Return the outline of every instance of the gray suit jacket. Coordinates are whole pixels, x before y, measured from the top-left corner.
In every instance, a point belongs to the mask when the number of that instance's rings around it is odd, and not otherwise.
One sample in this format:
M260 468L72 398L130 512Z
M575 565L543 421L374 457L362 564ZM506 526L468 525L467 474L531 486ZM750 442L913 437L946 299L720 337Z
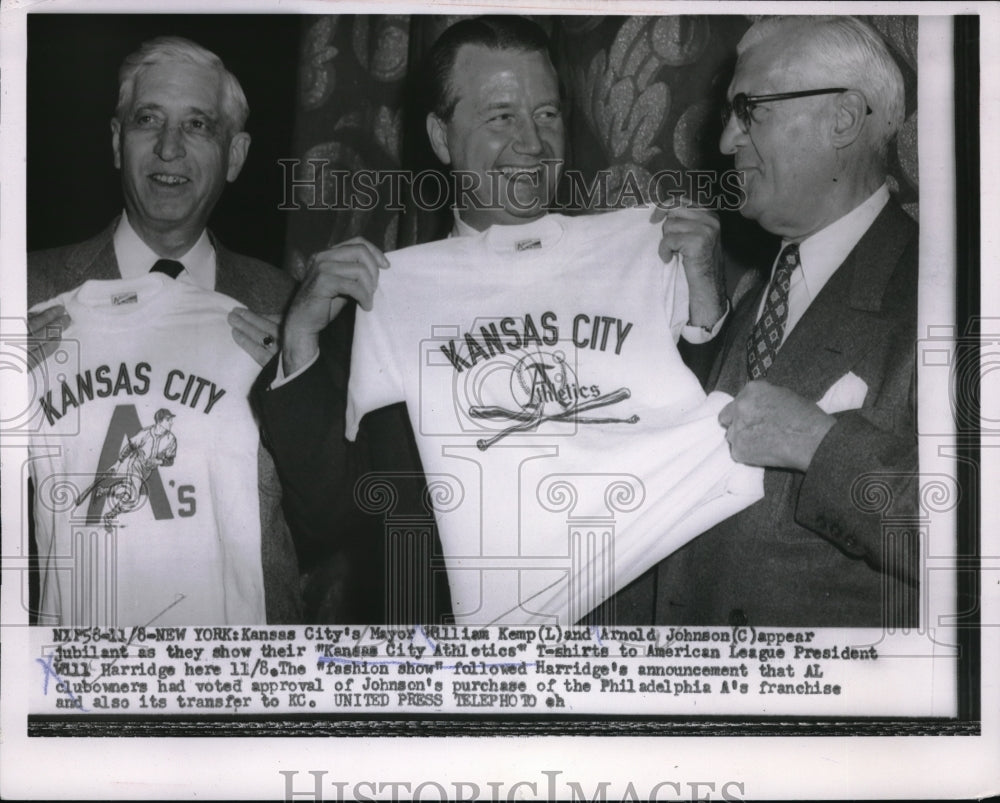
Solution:
M812 401L819 401L833 384L850 371L865 381L868 391L862 409L838 414L836 424L822 443L808 471L766 470L764 499L713 528L672 555L616 599L616 614L620 621L645 621L653 599L656 624L827 626L909 626L917 623L917 451L914 371L916 331L917 230L914 223L891 201L789 334L767 376L772 384L788 387ZM764 286L744 297L729 323L709 385L734 395L747 383L745 350Z
M258 476L262 533L262 555L268 622L287 623L301 621L301 605L296 554L290 533L281 510L281 491L273 461L267 450L262 447L258 455ZM27 290L29 307L72 289L91 279L121 279L114 251L113 236L117 223L117 218L100 234L82 243L28 254ZM237 254L225 248L210 232L217 260L215 289L258 313L282 313L294 289L294 282L287 274L257 259Z

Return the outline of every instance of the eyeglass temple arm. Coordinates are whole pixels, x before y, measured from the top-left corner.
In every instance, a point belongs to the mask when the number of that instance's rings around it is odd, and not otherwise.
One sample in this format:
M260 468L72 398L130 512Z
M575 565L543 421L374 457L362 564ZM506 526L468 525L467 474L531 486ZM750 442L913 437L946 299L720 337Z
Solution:
M750 95L745 95L746 103L751 104L813 96L824 94L832 94L850 91L850 89L845 87L837 87L819 90L807 90L756 96ZM866 115L872 114L872 110L866 100Z

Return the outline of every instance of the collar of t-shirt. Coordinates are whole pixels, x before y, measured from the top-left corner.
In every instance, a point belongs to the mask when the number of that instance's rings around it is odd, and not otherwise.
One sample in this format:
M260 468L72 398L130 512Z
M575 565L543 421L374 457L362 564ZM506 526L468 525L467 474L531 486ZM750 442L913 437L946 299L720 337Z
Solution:
M130 225L127 215L123 212L113 238L115 255L122 278L134 278L147 274L160 258L141 238ZM205 229L189 251L175 260L183 263L184 269L177 279L207 290L214 290L216 274L216 253Z
M453 210L455 219L451 237L482 236L487 252L506 260L530 261L534 258L545 256L561 239L564 233L563 216L558 214L548 214L526 223L517 225L493 225L481 233L460 219L457 210ZM706 328L685 324L681 330L681 336L689 343L695 345L707 343L717 336L729 315L730 307L727 299L723 314L711 328Z
M527 249L523 245L529 241L533 243L533 247L544 251L561 239L563 232L563 226L556 222L560 217L550 214L546 214L531 221L510 225L493 225L482 231L478 230L462 220L457 209L453 209L454 225L449 237L467 237L485 235L484 241L489 249L499 254L524 253ZM521 247L516 246L521 242Z
M847 257L873 223L889 200L888 187L884 184L861 204L825 228L803 240L799 244L800 265L792 273L789 289L788 316L784 332L786 338L828 281ZM758 319L763 310L764 299L762 298L757 314ZM791 241L783 240L781 246L782 250ZM772 277L777 263L777 258L771 272Z

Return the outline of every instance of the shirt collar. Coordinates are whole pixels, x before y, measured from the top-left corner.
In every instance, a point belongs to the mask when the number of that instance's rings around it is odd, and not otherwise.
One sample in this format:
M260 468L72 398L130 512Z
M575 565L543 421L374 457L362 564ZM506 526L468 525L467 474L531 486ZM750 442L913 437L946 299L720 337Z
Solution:
M120 273L123 278L134 278L147 274L160 257L142 239L129 223L127 213L123 212L113 238L114 250ZM207 230L203 230L199 238L189 251L176 259L184 265L185 269L177 279L208 290L213 290L215 286L216 268L216 253L208 235Z
M458 209L453 209L454 223L452 230L448 237L460 237L471 236L481 234L478 230L471 226L461 219Z
M836 270L844 261L873 223L889 200L889 191L884 183L880 188L861 204L834 222L799 243L799 256L803 283L810 301L816 297ZM783 240L782 249L789 243Z
M454 225L448 237L462 237L479 236L497 229L497 234L487 234L486 239L494 249L501 251L513 248L517 251L531 250L532 246L541 247L541 239L537 244L529 243L522 239L531 235L532 230L528 227L541 221L542 230L548 234L549 240L545 243L546 247L556 242L562 235L562 225L558 223L553 224L557 217L551 213L547 213L541 217L529 222L517 224L493 225L482 231L476 229L461 219L457 209L453 209ZM516 241L522 243L518 249Z

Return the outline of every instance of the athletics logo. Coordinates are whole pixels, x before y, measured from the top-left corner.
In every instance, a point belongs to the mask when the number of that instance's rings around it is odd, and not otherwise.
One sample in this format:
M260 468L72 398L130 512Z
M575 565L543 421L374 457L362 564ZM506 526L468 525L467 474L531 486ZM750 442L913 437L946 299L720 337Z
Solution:
M584 416L579 413L611 406L628 399L631 394L629 388L620 388L610 393L602 394L597 384L581 385L574 371L567 362L564 352L560 350L548 351L539 350L518 360L510 371L508 391L516 409L495 405L471 405L467 411L470 419L510 421L510 425L491 437L477 441L477 447L484 451L512 433L535 431L542 424L548 422L564 422L584 424L635 423L639 420L637 414L626 417Z

